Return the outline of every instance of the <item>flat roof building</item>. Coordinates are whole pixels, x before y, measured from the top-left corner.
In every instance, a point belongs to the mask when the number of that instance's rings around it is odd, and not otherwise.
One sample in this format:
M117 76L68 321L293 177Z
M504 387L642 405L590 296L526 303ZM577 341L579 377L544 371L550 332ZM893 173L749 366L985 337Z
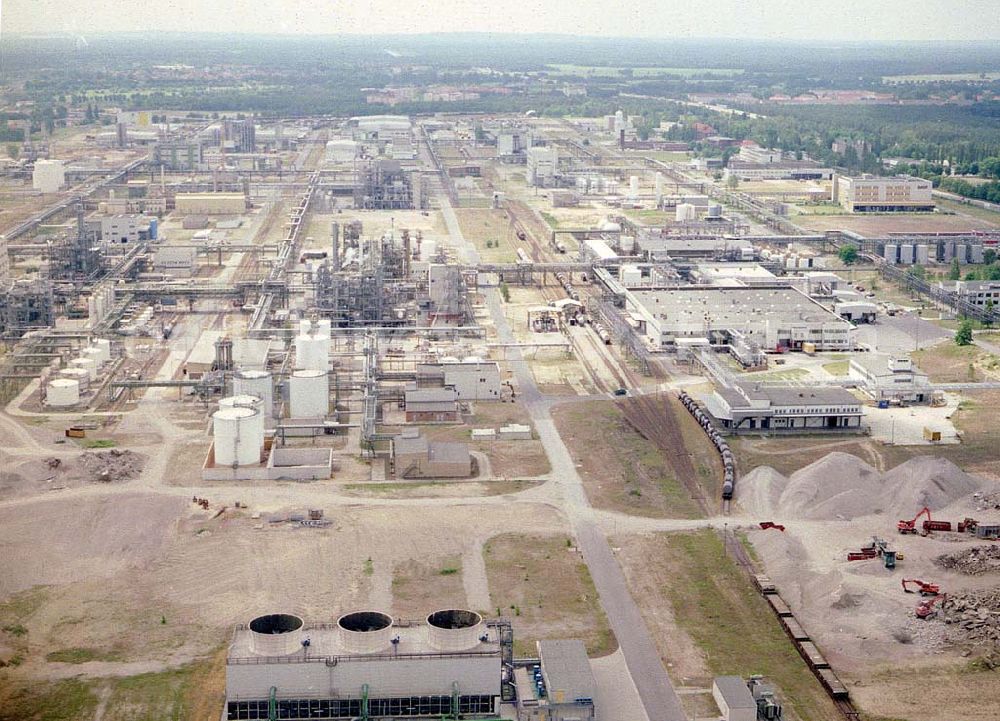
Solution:
M712 687L712 695L725 721L757 721L757 704L745 681L738 676L721 676L715 678Z
M849 365L849 376L859 381L859 387L874 400L879 401L918 403L930 402L933 394L927 374L919 370L908 357L895 357L887 354L867 353L851 358Z
M860 177L838 176L834 176L833 199L851 213L874 212L928 212L934 210L931 181L905 175L886 177L866 175Z
M706 409L723 431L830 432L835 431L858 432L862 430L862 410L860 401L849 391L838 387L778 387L747 383L736 383L729 387L721 387L705 400Z
M583 640L577 639L537 641L539 664L536 669L515 668L515 679L518 695L518 721L597 721L600 717L595 706L596 683Z
M465 443L453 442L431 441L419 434L404 434L393 438L392 444L394 465L396 476L400 478L465 478L471 476L473 468L471 455Z

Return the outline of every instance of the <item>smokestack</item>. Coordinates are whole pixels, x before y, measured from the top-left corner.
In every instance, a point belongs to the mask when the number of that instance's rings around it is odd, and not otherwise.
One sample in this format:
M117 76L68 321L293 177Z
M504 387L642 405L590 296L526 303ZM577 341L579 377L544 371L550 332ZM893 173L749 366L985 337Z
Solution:
M331 227L332 251L332 268L335 272L341 270L341 261L339 245L340 233L339 222L332 222Z

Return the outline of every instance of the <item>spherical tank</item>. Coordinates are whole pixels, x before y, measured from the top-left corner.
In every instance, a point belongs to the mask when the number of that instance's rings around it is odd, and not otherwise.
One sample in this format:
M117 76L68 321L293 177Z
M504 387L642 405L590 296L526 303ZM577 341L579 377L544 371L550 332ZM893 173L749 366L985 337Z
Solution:
M80 391L86 391L89 386L90 378L89 372L86 369L77 367L70 367L59 370L59 376L77 381Z
M75 380L64 378L56 378L48 383L46 398L46 405L53 407L65 407L78 404L80 400L80 388L79 383Z
M289 380L289 394L290 416L294 418L311 418L324 417L328 414L329 398L329 380L325 371L313 370L302 370L294 372Z
M445 652L455 652L469 649L474 647L480 643L480 639L487 631L481 615L473 611L458 609L446 609L433 612L427 618L427 642L435 649Z
M220 466L251 465L259 463L263 440L263 427L259 412L251 408L235 407L220 409L213 414L213 432L215 443L215 463Z
M263 414L268 418L273 412L273 394L272 377L269 372L257 370L238 371L234 376L233 381L234 395L248 395L255 396L261 399L261 406Z
M360 611L346 614L340 617L337 622L339 630L341 644L347 653L364 654L376 653L389 647L392 636L392 620L390 616L380 611Z
M288 656L302 649L303 631L303 620L297 616L289 614L269 614L254 618L249 624L250 636L250 648L253 653L263 656Z
M97 376L98 368L97 362L92 358L79 357L69 362L72 367L82 368L87 371L90 380L95 380Z

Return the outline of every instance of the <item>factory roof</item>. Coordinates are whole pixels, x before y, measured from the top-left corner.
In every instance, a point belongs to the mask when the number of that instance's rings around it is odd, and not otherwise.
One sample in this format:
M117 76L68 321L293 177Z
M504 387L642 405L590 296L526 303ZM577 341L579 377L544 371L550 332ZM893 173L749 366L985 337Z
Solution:
M746 239L721 237L710 235L695 237L682 237L663 235L643 234L636 239L636 245L642 252L663 253L712 253L720 249L726 250L733 249L752 248L752 243Z
M728 387L719 388L717 392L731 408L750 408L752 403L766 402L771 407L787 407L829 405L850 405L859 406L860 402L852 393L840 387L820 387L766 386L744 383Z
M405 401L407 408L414 405L419 405L421 410L454 410L457 395L453 388L433 388L427 389L406 390L405 395Z
M765 320L786 324L836 323L849 327L848 323L798 290L786 285L744 287L696 286L692 285L663 290L628 290L633 302L640 305L657 318L669 321L669 325L702 324L707 323L716 328L739 327L748 322Z
M593 702L596 691L596 684L583 641L578 639L544 640L538 642L539 656L548 691L549 703L571 703L585 700Z
M430 442L428 446L428 459L433 462L446 463L468 463L470 456L468 447L465 443L457 442Z
M730 711L736 709L756 709L757 705L745 681L740 676L721 676L714 679L714 684L723 698Z

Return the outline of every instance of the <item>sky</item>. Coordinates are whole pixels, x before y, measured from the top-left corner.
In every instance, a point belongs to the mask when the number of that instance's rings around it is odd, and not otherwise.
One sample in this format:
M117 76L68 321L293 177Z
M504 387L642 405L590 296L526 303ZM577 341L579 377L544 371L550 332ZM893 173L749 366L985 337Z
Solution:
M0 32L93 34L107 32L152 32L159 31L309 34L394 34L451 32L540 33L619 37L678 38L734 38L787 41L794 40L880 42L983 42L1000 39L1000 0L433 0L136 0L0 0Z

